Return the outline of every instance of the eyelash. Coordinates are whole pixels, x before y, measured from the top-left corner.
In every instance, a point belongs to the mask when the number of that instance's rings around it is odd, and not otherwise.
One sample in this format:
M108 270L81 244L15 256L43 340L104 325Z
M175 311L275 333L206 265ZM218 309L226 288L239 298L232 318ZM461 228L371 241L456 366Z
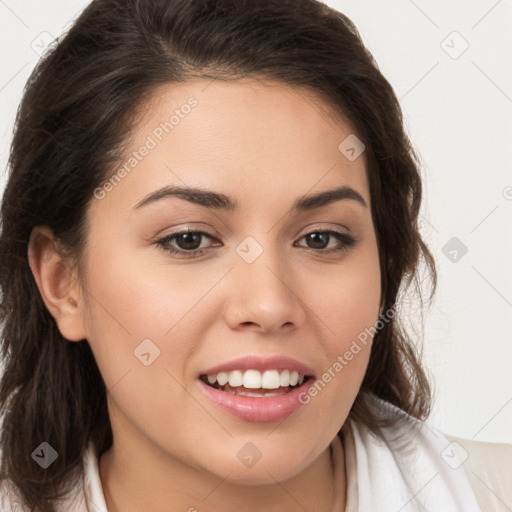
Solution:
M181 235L188 234L195 234L202 235L212 240L216 239L207 232L190 230L191 231L183 231L165 236L154 243L168 253L175 255L179 255L184 258L195 258L202 256L208 249L196 249L187 251L182 249L177 249L168 245L172 240ZM342 243L341 247L334 249L327 250L323 249L316 249L304 247L309 250L318 253L328 253L326 254L348 252L355 244L357 239L345 233L333 230L317 230L305 234L298 240L300 240L312 234L326 234L333 235L336 239ZM331 241L330 237L328 243Z

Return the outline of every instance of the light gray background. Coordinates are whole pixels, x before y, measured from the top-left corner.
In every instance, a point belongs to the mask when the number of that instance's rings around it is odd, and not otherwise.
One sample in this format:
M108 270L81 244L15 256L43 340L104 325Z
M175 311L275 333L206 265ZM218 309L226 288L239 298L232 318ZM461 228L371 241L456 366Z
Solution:
M345 13L354 21L384 75L388 78L400 99L408 132L423 161L426 196L422 212L423 231L438 263L439 283L436 299L425 321L424 351L426 364L435 383L435 402L430 422L447 433L477 440L512 442L512 314L512 247L510 234L512 230L512 115L512 0L455 1L397 0L331 0L326 3ZM13 122L24 84L45 45L64 30L88 2L80 0L0 0L0 168L5 170ZM468 249L463 256L461 243Z

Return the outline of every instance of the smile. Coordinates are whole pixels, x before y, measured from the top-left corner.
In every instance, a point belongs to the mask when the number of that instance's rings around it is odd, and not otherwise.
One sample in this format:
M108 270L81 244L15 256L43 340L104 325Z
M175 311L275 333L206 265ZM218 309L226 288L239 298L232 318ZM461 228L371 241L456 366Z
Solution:
M299 394L307 389L314 381L312 372L308 367L287 358L274 358L270 360L249 358L235 362L209 370L199 376L199 382L202 390L218 407L242 420L253 422L269 422L282 420L300 408L302 404L298 399Z
M203 375L201 378L204 382L217 389L241 396L263 397L268 396L279 396L288 392L294 387L302 385L305 379L305 375L296 371L284 370L280 371L276 369L262 372L254 369L250 369L245 371L240 370L236 370L228 372L220 372L216 374Z

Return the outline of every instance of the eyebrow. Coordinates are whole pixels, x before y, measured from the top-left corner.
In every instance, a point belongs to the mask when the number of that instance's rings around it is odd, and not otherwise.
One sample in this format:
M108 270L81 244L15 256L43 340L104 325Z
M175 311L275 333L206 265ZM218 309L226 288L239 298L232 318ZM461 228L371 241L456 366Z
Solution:
M239 207L238 202L234 199L224 194L193 187L171 186L167 186L145 196L141 201L137 203L133 210L137 210L143 207L165 198L172 197L177 197L198 205L211 209L218 210L224 210L230 212L236 212ZM310 195L304 195L295 200L291 209L291 213L298 213L319 208L340 200L354 200L364 207L369 208L361 195L355 190L348 186L342 186L337 188Z

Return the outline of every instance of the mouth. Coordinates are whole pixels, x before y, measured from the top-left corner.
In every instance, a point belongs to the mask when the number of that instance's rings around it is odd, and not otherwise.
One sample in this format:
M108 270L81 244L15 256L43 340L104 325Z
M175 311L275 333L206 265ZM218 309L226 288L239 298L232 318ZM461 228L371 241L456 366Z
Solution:
M277 357L264 359L257 357L248 357L206 370L198 376L199 387L215 406L235 417L244 421L253 422L266 422L281 421L292 414L304 405L301 396L306 394L309 387L314 383L315 377L312 369L305 365L293 359L285 357Z
M282 396L300 387L312 377L298 371L286 369L282 370L275 369L262 371L254 369L246 370L235 370L227 372L223 372L207 374L202 374L199 379L207 385L217 390L239 396L258 398Z

